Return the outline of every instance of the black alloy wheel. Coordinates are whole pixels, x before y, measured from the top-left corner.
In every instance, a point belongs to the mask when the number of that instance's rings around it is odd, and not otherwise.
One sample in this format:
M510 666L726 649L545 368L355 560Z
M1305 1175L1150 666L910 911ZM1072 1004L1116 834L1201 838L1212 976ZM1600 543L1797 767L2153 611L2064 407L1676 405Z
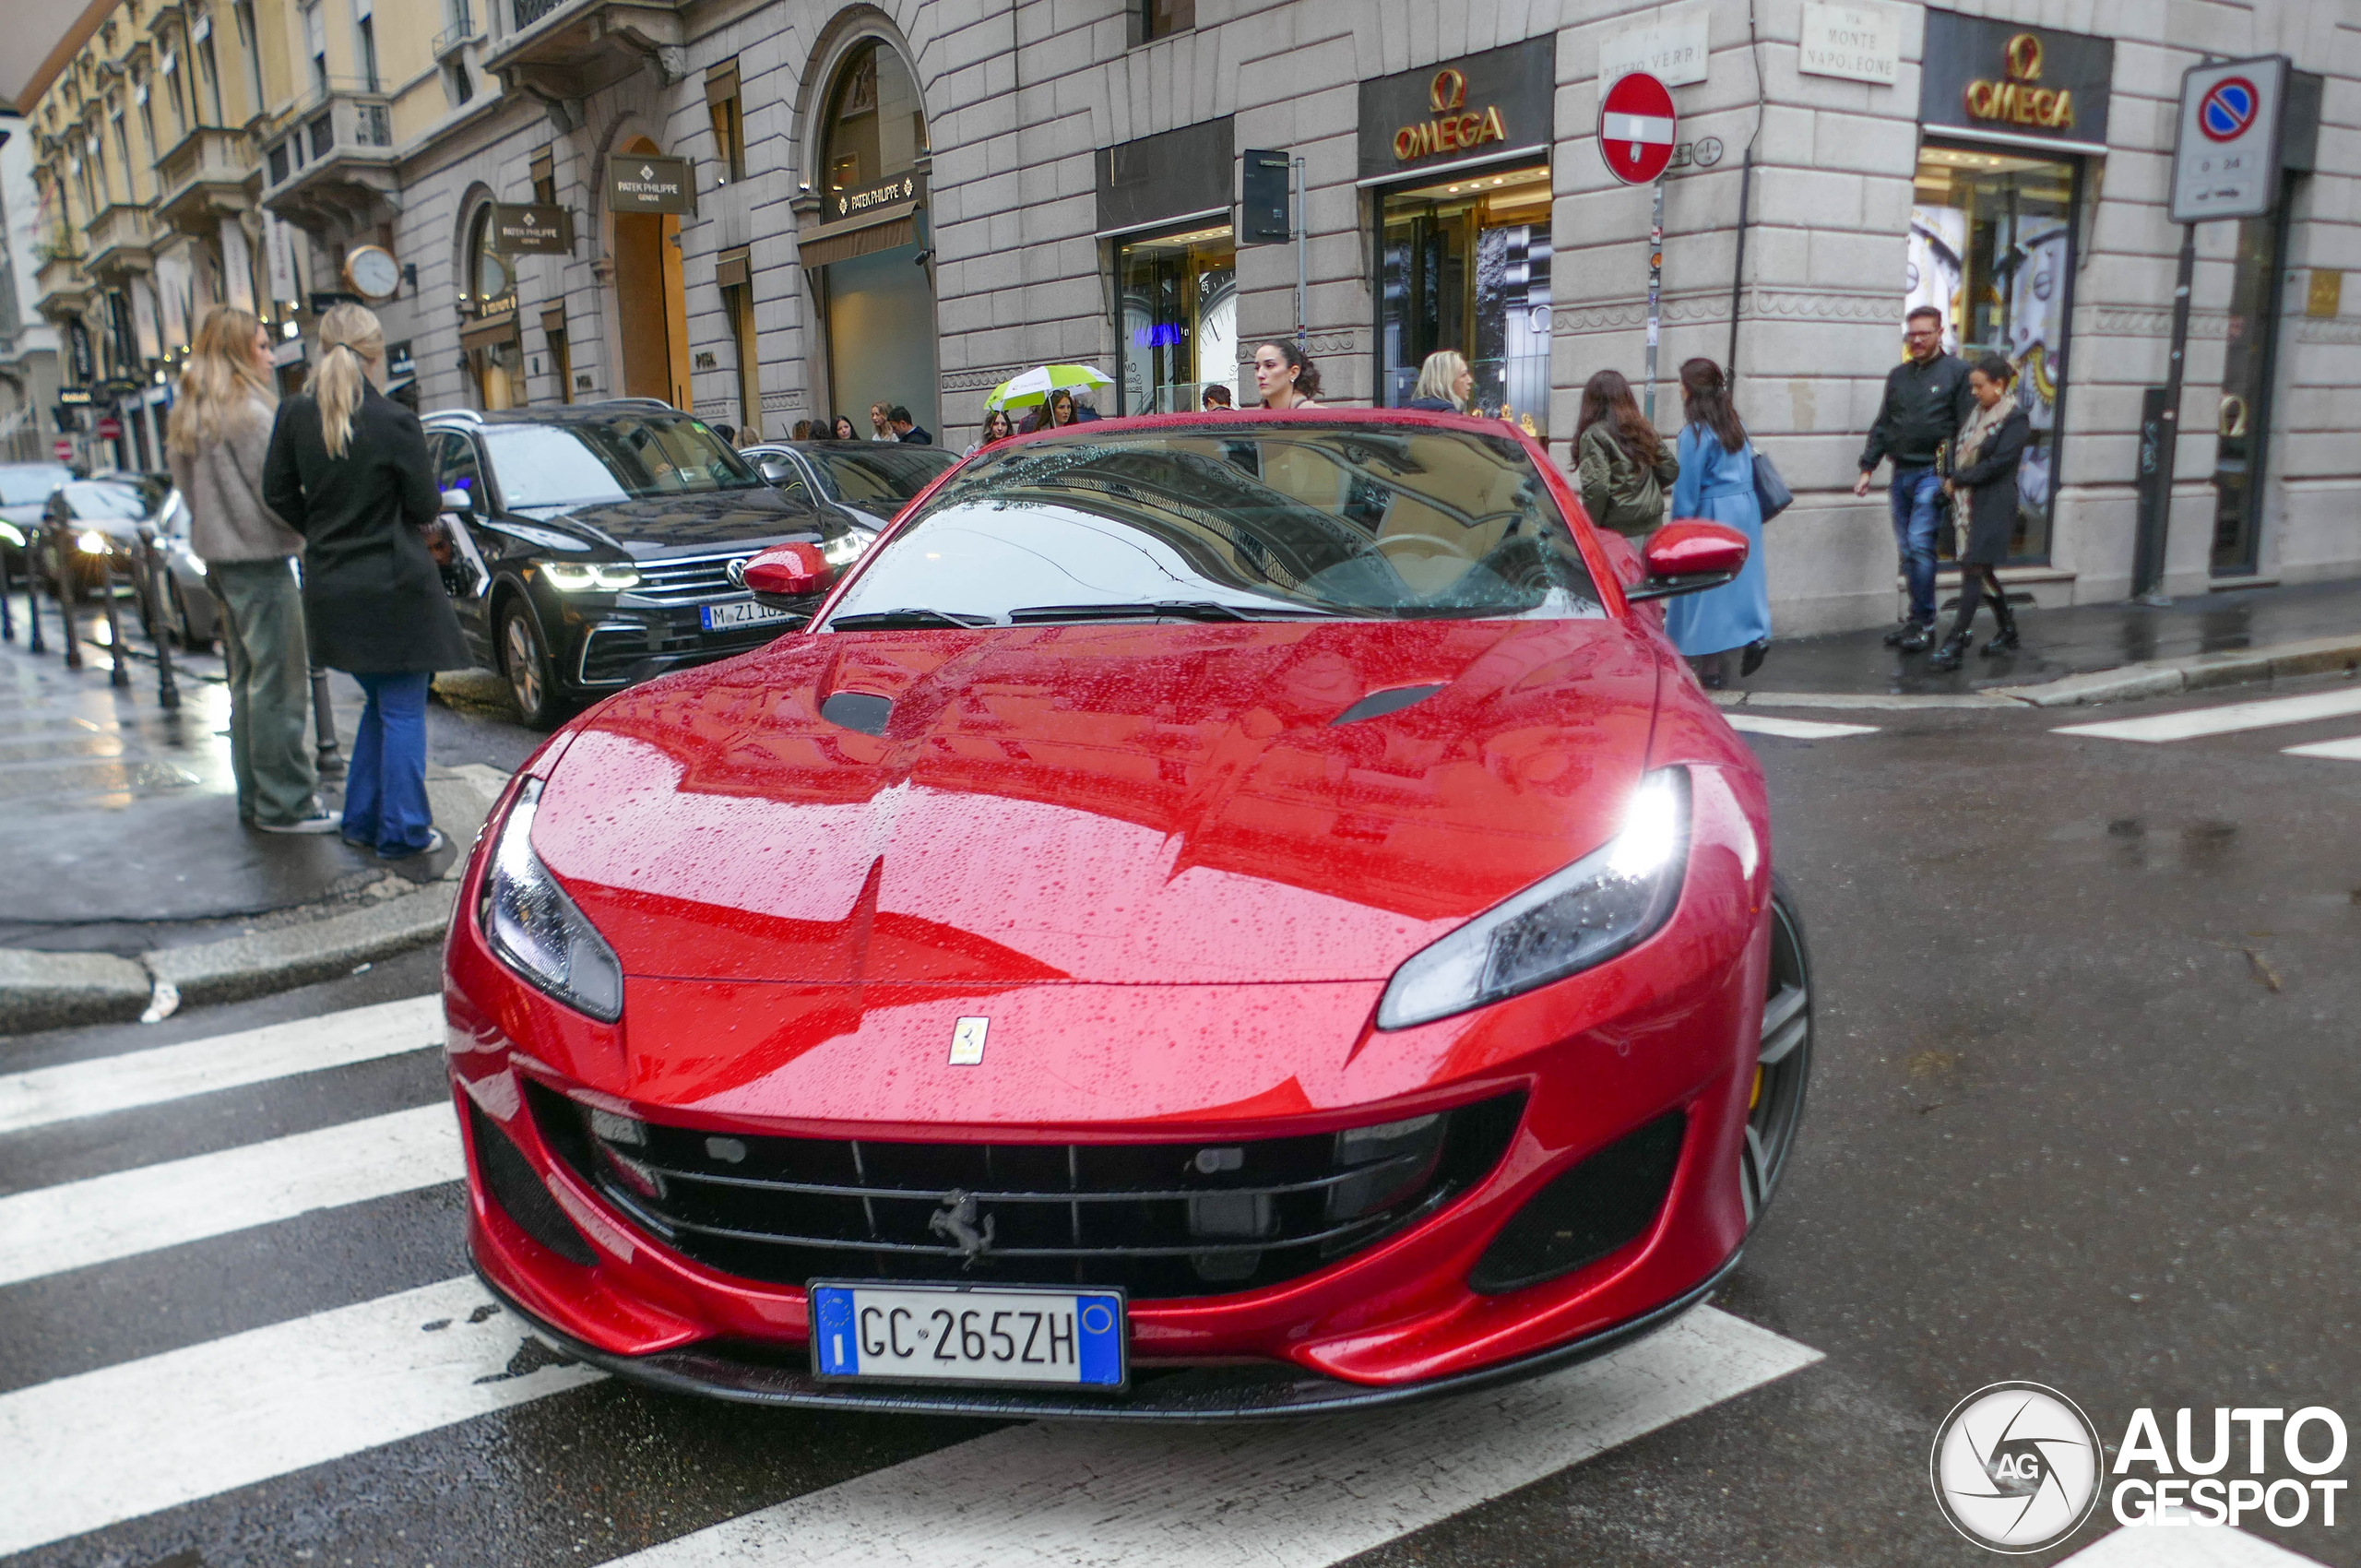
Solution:
M540 631L528 605L521 599L512 599L502 612L498 645L502 667L522 723L536 731L550 731L560 719L560 707L554 675Z
M1811 1061L1813 1009L1809 954L1799 916L1785 883L1774 877L1771 909L1770 956L1765 982L1765 1002L1741 1161L1741 1186L1749 1229L1752 1229L1774 1196L1790 1159L1805 1104Z

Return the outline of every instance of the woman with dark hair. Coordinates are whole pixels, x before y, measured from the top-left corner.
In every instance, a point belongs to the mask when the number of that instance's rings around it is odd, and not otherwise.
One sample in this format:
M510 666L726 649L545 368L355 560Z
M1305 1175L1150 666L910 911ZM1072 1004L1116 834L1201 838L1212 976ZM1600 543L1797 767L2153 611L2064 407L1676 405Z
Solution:
M1270 340L1257 346L1253 361L1257 391L1264 409L1281 410L1314 406L1320 390L1320 376L1311 361L1292 341Z
M841 441L850 441L859 439L856 427L849 417L841 413L832 418L829 428L829 438Z
M1928 659L1929 670L1955 671L1963 661L1980 601L1988 594L1998 624L1997 634L1981 650L1987 657L1997 657L2019 647L2018 628L1995 569L2006 557L2019 510L2018 463L2031 441L2030 419L2021 402L2008 395L2015 370L2004 357L1988 353L1971 368L1967 381L1977 408L1954 439L1946 491L1968 510L1958 553L1963 576L1959 607L1947 639Z
M1069 389L1060 388L1050 394L1045 402L1029 414L1020 428L1024 434L1045 428L1055 428L1079 422L1074 395Z
M1681 470L1680 461L1644 418L1623 374L1608 368L1596 374L1585 386L1576 432L1577 478L1582 502L1593 523L1638 542L1662 522L1666 488L1674 484Z
M1766 570L1762 556L1762 520L1754 488L1754 451L1733 407L1722 370L1708 358L1685 361L1679 370L1686 423L1678 439L1679 477L1673 493L1673 517L1714 521L1744 534L1750 547L1746 564L1737 579L1722 587L1670 600L1667 609L1667 631L1706 688L1726 686L1742 652L1745 659L1735 674L1751 674L1768 649L1771 630Z
M1011 437L1014 432L1006 410L993 409L989 411L978 440L967 448L962 457L971 457L983 448Z

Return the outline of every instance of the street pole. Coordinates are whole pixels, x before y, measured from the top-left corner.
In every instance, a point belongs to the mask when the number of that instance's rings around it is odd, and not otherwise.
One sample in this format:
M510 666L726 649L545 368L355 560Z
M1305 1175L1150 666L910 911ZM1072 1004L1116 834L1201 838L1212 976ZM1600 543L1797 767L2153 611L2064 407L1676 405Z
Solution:
M68 670L78 671L85 667L71 608L71 588L68 585L71 531L63 522L52 524L53 552L55 564L53 584L58 609L65 663Z
M1651 426L1655 425L1660 327L1659 310L1662 270L1665 196L1665 180L1661 175L1653 184L1653 208L1650 240L1650 256L1647 295L1644 415Z
M132 683L129 671L124 634L115 597L115 583L112 567L112 544L98 554L104 616L109 633L109 646L112 658L110 683L114 687L128 688Z
M1296 247L1298 255L1298 277L1296 290L1296 341L1299 351L1305 350L1308 339L1307 295L1308 284L1306 190L1306 160L1300 157L1291 160L1291 175L1294 190Z
M2135 549L2134 601L2157 608L2173 602L2163 590L2169 538L2169 519L2177 454L2178 415L2182 399L2196 252L2195 223L2187 223L2178 259L2165 386L2159 419L2161 430L2147 504L2141 508Z
M28 651L38 656L46 652L38 602L37 555L42 529L36 524L28 536L25 551L25 561L27 571L27 613L29 624Z
M346 765L339 753L332 707L328 671L314 663L311 673L315 734L315 769L320 778L340 778L346 773Z
M159 671L159 704L165 710L176 710L181 704L168 647L172 634L165 612L169 600L169 588L166 585L164 558L152 530L141 530L147 566L143 609L147 616L147 627L157 656Z
M0 641L14 642L13 612L10 598L13 585L10 572L4 553L0 553Z

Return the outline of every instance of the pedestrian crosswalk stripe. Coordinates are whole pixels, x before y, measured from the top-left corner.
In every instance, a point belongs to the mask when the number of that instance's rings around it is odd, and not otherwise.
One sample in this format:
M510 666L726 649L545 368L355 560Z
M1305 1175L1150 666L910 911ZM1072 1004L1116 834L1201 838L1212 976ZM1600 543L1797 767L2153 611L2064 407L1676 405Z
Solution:
M2144 718L2062 727L2054 732L2147 742L2162 742L2314 721L2361 713L2361 690L2345 690L2185 710Z
M2337 760L2361 761L2361 735L2284 748L2284 754Z
M136 1051L0 1076L0 1134L170 1100L363 1062L438 1045L445 1037L441 997L431 994Z
M602 1372L552 1360L516 1318L495 1307L476 1279L462 1277L0 1395L0 1474L9 1503L0 1510L0 1557L201 1499L598 1381Z
M1810 1364L1819 1352L1708 1307L1611 1356L1536 1380L1425 1406L1334 1420L1240 1427L1107 1428L1085 1422L1012 1427L618 1559L609 1568L776 1568L802 1563L1068 1568L1121 1562L1128 1568L1318 1568L1368 1550Z
M2118 1528L2064 1561L2058 1568L2317 1568L2316 1562L2240 1530L2223 1527L2142 1527Z
M0 1197L0 1287L282 1220L316 1209L352 1204L459 1179L465 1173L455 1116L447 1101L243 1146Z
M1726 712L1723 716L1732 728L1738 731L1795 739L1825 739L1877 732L1879 727L1779 718L1745 713Z

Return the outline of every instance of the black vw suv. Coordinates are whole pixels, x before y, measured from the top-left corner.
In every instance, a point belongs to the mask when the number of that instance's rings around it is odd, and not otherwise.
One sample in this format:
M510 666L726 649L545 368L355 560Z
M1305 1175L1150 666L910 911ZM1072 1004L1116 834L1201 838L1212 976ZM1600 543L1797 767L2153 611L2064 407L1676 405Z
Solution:
M586 703L659 672L745 652L808 616L757 605L740 584L743 562L763 546L795 539L846 551L844 519L780 490L696 418L652 399L629 399L491 412L437 411L422 418L445 508L437 553L463 629L480 660L505 676L526 723L546 730Z

